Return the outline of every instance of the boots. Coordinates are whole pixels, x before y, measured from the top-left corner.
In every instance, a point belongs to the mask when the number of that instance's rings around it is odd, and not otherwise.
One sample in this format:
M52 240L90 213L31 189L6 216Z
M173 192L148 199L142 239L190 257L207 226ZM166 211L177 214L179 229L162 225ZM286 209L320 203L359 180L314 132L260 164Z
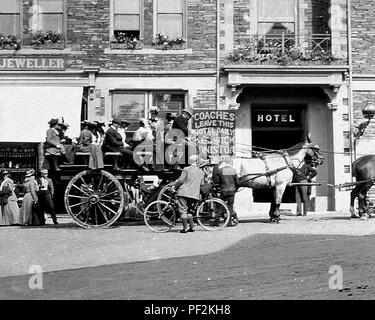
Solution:
M187 233L188 225L187 219L186 218L182 218L183 229L179 232L182 233Z
M182 233L192 232L196 231L194 229L194 223L193 218L188 218L190 219L182 219L183 229L179 232ZM190 227L188 230L188 223L189 222Z

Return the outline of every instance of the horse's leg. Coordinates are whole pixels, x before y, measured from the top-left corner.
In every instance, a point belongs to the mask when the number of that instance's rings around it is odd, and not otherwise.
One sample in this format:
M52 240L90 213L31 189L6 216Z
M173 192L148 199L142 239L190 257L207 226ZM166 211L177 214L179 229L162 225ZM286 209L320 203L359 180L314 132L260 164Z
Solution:
M367 199L367 193L371 187L372 184L366 184L361 190L358 196L359 202L360 203L359 208L359 215L362 217L366 217L368 216L367 211L368 210L366 201Z
M359 218L359 216L360 215L356 214L354 206L355 199L357 198L362 188L362 185L358 184L359 185L356 185L354 189L351 191L350 196L351 200L350 201L350 209L351 217L354 218Z
M275 213L276 199L276 189L272 187L271 192L272 190L271 201L269 213L271 223L272 222L274 222L275 216L274 211Z
M275 221L278 222L280 219L280 207L282 200L283 195L285 191L286 185L287 184L276 185L276 197L275 214L274 212L275 217Z

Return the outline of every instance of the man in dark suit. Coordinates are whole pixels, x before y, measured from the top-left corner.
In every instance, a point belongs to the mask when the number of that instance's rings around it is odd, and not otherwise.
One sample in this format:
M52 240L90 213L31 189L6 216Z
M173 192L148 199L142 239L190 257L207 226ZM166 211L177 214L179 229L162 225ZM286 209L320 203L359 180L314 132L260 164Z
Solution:
M106 132L103 144L103 152L121 152L123 160L127 163L133 163L141 169L148 172L148 168L141 164L135 163L133 156L133 151L128 147L124 147L124 142L121 135L117 130L121 124L121 120L117 118L112 120L112 124Z

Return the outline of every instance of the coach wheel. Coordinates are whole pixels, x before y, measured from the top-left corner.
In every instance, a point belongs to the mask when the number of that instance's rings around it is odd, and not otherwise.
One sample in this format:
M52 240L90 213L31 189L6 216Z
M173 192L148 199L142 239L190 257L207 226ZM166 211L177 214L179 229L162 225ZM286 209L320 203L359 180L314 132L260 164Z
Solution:
M166 232L170 230L174 226L176 218L176 213L174 208L172 204L168 202L160 200L157 200L150 203L146 208L144 212L144 219L145 223L152 231L157 232Z
M197 221L204 229L209 230L218 230L222 229L229 223L230 217L230 213L228 208L226 204L223 200L216 198L209 198L199 205L197 212Z
M125 204L125 200L124 191L119 181L113 175L106 171L102 170L86 170L73 177L66 188L64 200L66 210L77 224L85 228L101 228L110 226L118 219L122 212Z

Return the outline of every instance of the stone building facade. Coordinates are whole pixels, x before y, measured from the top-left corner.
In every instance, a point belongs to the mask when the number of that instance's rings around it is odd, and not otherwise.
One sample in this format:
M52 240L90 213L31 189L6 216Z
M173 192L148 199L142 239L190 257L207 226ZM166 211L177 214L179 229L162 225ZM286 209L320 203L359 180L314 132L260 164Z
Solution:
M42 142L49 118L62 116L71 126L69 130L72 136L79 134L81 120L85 119L109 122L114 117L126 118L132 122L131 130L136 127L139 118L148 116L149 107L156 105L165 113L178 112L187 107L195 109L235 109L237 114L235 155L249 154L254 147L287 148L299 141L308 133L324 152L325 162L319 172L319 181L335 184L351 181L350 166L352 159L369 150L375 130L372 120L353 148L352 134L355 128L363 119L360 111L366 99L373 99L375 94L375 74L373 61L373 10L371 1L363 0L88 0L1 0L0 9L0 33L17 35L20 41L1 42L0 51L0 141ZM313 210L335 210L348 208L349 193L321 186L313 191ZM263 124L255 122L254 117L263 111L271 116L291 112L301 119L298 126L276 123L265 130ZM253 194L252 190L246 190L239 194L238 199L249 199L247 207L251 210L262 209L268 195ZM30 114L26 126L30 130L23 130L14 125L8 130L6 125L21 113ZM48 30L52 30L58 41L42 41ZM289 193L289 201L293 204L293 196Z

